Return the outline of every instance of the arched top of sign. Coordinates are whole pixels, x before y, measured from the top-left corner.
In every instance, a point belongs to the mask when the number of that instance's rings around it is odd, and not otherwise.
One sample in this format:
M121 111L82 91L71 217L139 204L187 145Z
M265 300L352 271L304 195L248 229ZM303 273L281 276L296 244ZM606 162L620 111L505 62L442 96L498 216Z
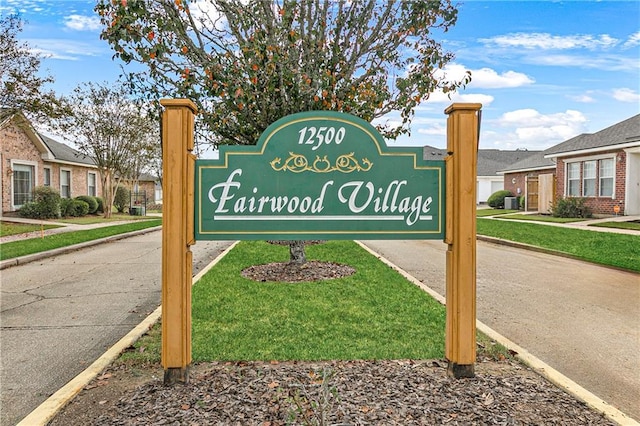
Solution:
M418 163L422 156L422 149L401 147L388 148L383 137L369 122L350 114L332 111L309 111L288 115L271 124L260 136L255 146L237 145L224 145L220 147L221 167L226 167L231 156L240 155L267 155L278 152L282 155L273 158L273 168L295 172L309 171L321 173L338 170L343 172L360 171L368 171L372 166L371 160L362 162L362 158L355 158L356 152L366 153L372 158L380 156L409 156L413 161L413 167L420 167ZM334 158L330 157L331 153L337 154ZM299 166L306 161L307 166Z
M380 134L371 124L353 115L329 111L311 111L289 115L273 123L261 135L256 146L221 146L219 160L198 160L196 164L196 239L257 239L262 238L307 239L442 238L444 209L444 161L427 161L422 158L422 148L389 148Z
M304 139L304 143L313 145L312 149L320 149L323 143L329 145L332 141L325 138L319 139L323 134L314 133L312 129L320 122L326 121L330 121L333 126L343 124L357 129L367 136L376 146L380 155L386 147L384 140L378 131L368 122L356 116L344 113L332 111L311 111L307 112L301 112L284 117L270 125L262 134L259 139L257 145L263 147L272 140L277 141L289 127L294 126L298 128L308 129L305 134L300 134L300 137ZM302 126L310 122L314 124L311 126ZM322 142L319 146L315 142Z

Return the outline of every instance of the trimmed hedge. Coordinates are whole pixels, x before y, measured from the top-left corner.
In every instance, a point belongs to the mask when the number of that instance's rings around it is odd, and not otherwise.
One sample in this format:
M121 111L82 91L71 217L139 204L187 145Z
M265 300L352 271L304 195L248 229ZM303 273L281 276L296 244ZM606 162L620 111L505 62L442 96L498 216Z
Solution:
M82 195L74 198L77 200L85 201L88 205L88 214L94 214L97 212L98 208L98 202L95 197L87 195Z
M491 207L500 209L504 209L505 202L504 198L513 196L511 192L507 190L500 190L495 192L488 198L487 203Z

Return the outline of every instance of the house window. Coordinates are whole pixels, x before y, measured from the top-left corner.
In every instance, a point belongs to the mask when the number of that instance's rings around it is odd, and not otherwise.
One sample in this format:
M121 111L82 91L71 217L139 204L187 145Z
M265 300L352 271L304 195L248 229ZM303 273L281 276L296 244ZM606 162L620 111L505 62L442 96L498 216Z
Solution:
M88 172L88 195L92 196L96 196L96 184L97 180L96 173L92 172Z
M32 197L32 190L34 186L34 166L21 164L13 164L12 167L13 173L12 177L13 181L13 203L15 207L19 207L30 201Z
M583 196L587 197L591 196L592 197L596 195L596 161L585 161L583 164Z
M71 170L61 170L60 175L60 194L62 198L71 198Z
M43 185L48 187L51 186L51 169L48 167L44 167L43 170Z
M599 196L604 197L613 197L614 175L614 159L610 158L606 159L599 160Z
M569 163L567 166L567 175L568 189L567 196L580 196L580 163L574 162L576 163Z

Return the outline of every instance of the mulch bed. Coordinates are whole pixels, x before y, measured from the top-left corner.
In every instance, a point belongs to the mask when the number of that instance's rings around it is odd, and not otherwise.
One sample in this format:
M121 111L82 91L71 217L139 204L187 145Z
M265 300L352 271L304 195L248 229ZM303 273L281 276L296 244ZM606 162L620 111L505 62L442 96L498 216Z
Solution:
M285 282L290 283L319 281L331 279L335 279L349 276L355 273L355 269L350 266L329 262L309 261L303 264L289 263L272 263L252 266L242 271L242 276L260 282Z
M526 368L512 361L477 363L475 378L455 380L447 376L445 360L409 361L272 362L213 363L197 366L198 373L191 375L190 384L168 387L158 378L121 397L114 407L91 423L97 425L249 425L274 426L291 424L346 425L615 425L605 418Z
M357 271L351 266L331 262L309 261L303 264L299 264L290 262L272 263L252 266L242 271L242 276L260 282L284 282L288 283L320 281L340 278L352 275ZM270 240L268 243L278 245L289 245L290 241L282 240ZM323 244L325 240L306 240L305 245Z

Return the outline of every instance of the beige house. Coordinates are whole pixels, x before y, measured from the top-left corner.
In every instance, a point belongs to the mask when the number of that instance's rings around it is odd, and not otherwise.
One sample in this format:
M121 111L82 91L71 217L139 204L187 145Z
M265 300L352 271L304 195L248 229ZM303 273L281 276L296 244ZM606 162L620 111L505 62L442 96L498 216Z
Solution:
M23 114L14 110L0 109L0 178L2 213L14 212L27 202L31 201L33 188L37 186L50 186L58 190L63 198L72 198L82 195L101 196L101 185L99 171L92 160L69 146L38 133Z

